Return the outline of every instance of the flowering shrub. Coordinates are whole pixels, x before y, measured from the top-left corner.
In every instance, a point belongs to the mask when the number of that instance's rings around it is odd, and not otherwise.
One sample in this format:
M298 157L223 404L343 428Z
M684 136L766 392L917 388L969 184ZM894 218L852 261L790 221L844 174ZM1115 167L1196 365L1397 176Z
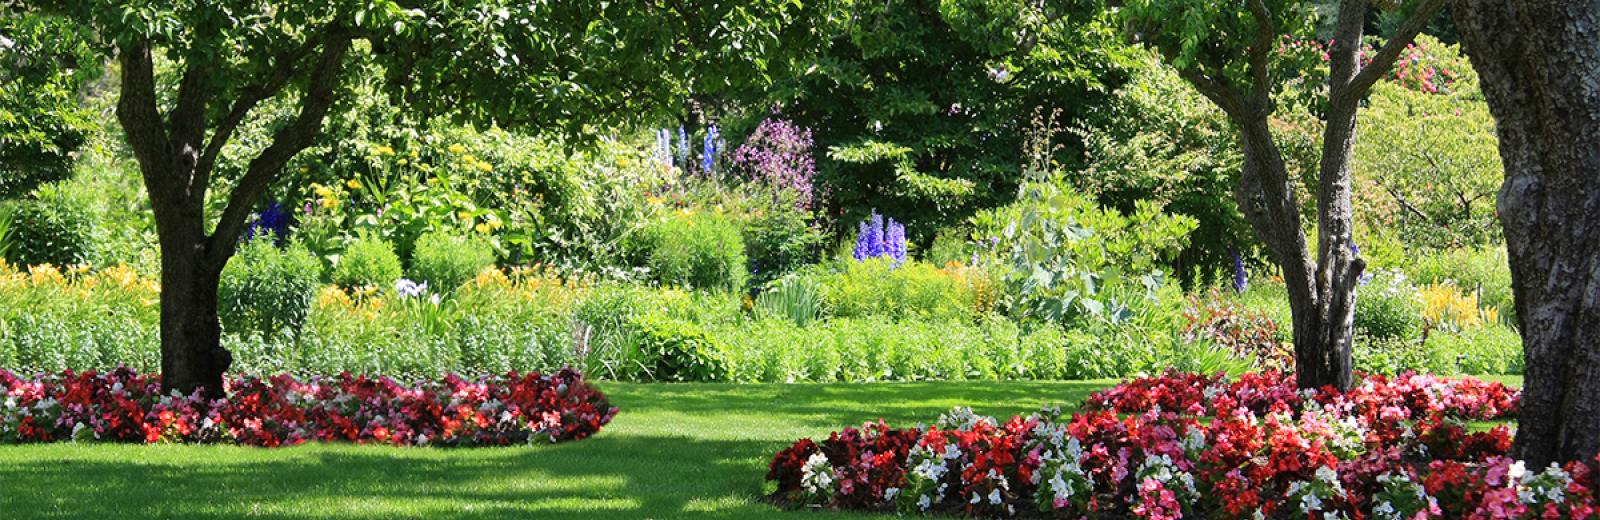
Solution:
M372 378L345 374L299 380L284 374L265 379L241 375L227 380L228 398L211 401L199 395L161 395L159 377L120 368L107 373L67 371L28 379L0 369L0 444L84 440L146 443L169 442L227 442L268 447L295 445L310 441L342 441L409 446L507 445L540 441L580 440L594 434L618 411L574 370L566 369L551 375L510 373L471 380L452 375L407 386L387 377Z
M1471 433L1463 421L1505 419L1515 412L1519 395L1501 385L1471 379L1449 380L1429 376L1369 377L1352 392L1297 392L1292 377L1255 373L1236 380L1170 372L1164 376L1134 380L1090 397L1082 412L1065 418L1056 408L1002 422L958 408L927 427L895 429L881 422L835 432L825 441L801 440L774 457L767 478L778 483L775 497L784 503L900 512L904 514L953 513L987 517L1006 516L1177 518L1595 518L1595 471L1600 459L1533 470L1505 456L1511 440L1507 426Z
M796 195L796 206L801 209L809 209L813 202L813 183L816 172L814 159L812 155L813 141L812 131L785 119L770 118L763 121L738 149L733 152L732 164L741 171L748 180L763 182L773 186L793 191Z

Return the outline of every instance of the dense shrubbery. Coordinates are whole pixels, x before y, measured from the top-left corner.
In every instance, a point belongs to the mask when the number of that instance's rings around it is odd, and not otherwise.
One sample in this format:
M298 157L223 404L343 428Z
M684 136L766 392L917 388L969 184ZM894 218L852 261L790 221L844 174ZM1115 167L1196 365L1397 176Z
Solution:
M8 231L6 241L5 259L13 264L26 265L46 264L64 266L83 264L89 260L89 250L92 228L90 217L84 209L64 197L51 195L39 198L14 201L0 208L6 213Z
M492 246L480 237L442 231L433 231L424 234L417 239L410 270L414 277L431 285L435 290L447 293L453 291L485 269L495 266L495 258Z
M225 330L243 333L275 334L285 332L298 333L304 325L320 280L321 263L298 242L279 249L268 236L253 239L242 245L235 257L224 270L218 296L220 317Z
M1043 515L1154 518L1287 518L1292 517L1453 518L1592 517L1596 506L1596 461L1576 461L1544 469L1527 468L1505 456L1512 445L1508 427L1498 426L1486 432L1471 432L1465 421L1502 420L1515 414L1519 395L1499 384L1411 375L1390 379L1371 377L1348 393L1297 391L1292 377L1253 373L1235 380L1168 372L1164 377L1135 380L1090 397L1083 412L1066 416L1058 407L1003 422L958 407L926 428L894 429L881 422L836 432L820 443L805 438L774 456L766 479L778 482L774 498L786 504L900 512L904 514L953 513L982 517Z
M341 375L300 380L284 375L268 377L238 376L225 381L229 397L212 401L201 396L162 395L159 376L146 376L123 367L106 373L70 371L27 378L0 368L0 394L8 397L0 406L0 444L69 441L231 443L268 447L291 446L318 440L405 446L456 446L503 445L580 440L596 433L618 413L601 393L570 369L547 375L510 373L471 379L448 375L440 379L407 384L385 377Z
M400 260L389 242L370 234L361 234L344 250L343 254L339 256L331 276L332 283L348 289L367 288L386 288L393 287L403 274Z
M351 371L405 375L581 367L599 377L645 380L817 381L1116 377L1174 367L1200 371L1287 370L1291 322L1283 291L1261 259L1231 200L1239 155L1216 110L1153 57L1112 48L1064 68L1073 72L1126 70L1100 84L1062 71L1056 52L1107 36L1054 31L1056 20L992 23L994 4L908 5L902 13L865 6L828 48L830 58L769 105L689 104L681 129L622 128L614 138L584 141L416 119L364 81L384 72L367 63L353 73L353 118L330 118L327 135L291 161L287 175L259 204L248 235L275 234L246 244L225 271L220 310L237 369L258 373ZM1376 276L1362 288L1356 315L1358 367L1371 371L1520 372L1508 270L1482 192L1497 179L1487 167L1482 97L1453 49L1424 40L1400 74L1375 90L1357 153L1358 237ZM14 264L55 264L32 271L0 268L0 365L34 369L155 368L155 245L141 179L116 134L98 133L86 142L73 179L20 194L0 245ZM1314 175L1319 122L1295 85L1277 121L1295 175ZM1102 107L1074 103L1052 111L1053 94L1088 89L1111 97ZM229 147L220 154L218 180L236 179L252 152ZM989 38L1013 30L1049 30L1025 48L994 40L948 42L949 37ZM240 129L240 142L264 142L274 117L253 118ZM1236 263L1242 292L1208 292ZM273 100L260 106L263 116L292 114L293 100ZM932 31L910 35L862 24L874 19ZM931 40L951 56L912 52ZM85 106L109 109L110 102L92 95Z
M717 212L685 210L652 223L643 230L638 241L639 253L651 275L658 282L687 288L717 291L742 291L748 278L748 270L744 241L739 228L729 217Z

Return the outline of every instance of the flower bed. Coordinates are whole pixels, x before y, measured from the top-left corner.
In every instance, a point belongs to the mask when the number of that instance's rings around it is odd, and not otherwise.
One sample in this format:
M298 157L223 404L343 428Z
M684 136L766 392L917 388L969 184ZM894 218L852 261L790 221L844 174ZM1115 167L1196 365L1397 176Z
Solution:
M1171 373L1132 381L1090 397L1081 412L1068 417L1053 408L1002 423L958 407L926 428L894 429L880 421L837 432L821 443L806 438L775 455L766 478L777 482L776 501L790 505L892 511L908 514L949 513L987 517L1002 516L1181 518L1595 518L1596 462L1579 462L1538 470L1507 458L1511 434L1504 425L1473 433L1465 421L1509 419L1517 409L1518 393L1494 382L1412 375L1394 378L1370 377L1350 392L1297 392L1292 378L1260 373L1231 381L1218 377Z
M453 375L408 386L389 378L345 375L298 380L285 374L265 379L238 375L227 380L227 399L209 400L199 395L161 394L159 376L140 374L125 368L105 373L71 371L28 379L0 369L0 444L84 440L148 443L165 442L234 442L246 445L276 447L314 441L342 441L409 446L501 445L582 439L598 432L618 411L577 372L569 369L550 375L513 373L470 380Z

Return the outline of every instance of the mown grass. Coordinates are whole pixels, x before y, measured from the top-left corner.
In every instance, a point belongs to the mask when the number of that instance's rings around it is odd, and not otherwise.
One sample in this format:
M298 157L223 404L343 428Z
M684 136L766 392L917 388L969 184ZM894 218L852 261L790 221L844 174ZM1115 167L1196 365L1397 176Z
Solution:
M73 444L0 446L0 518L804 518L859 518L841 513L783 512L760 499L769 489L763 478L771 455L799 437L822 436L843 426L881 418L896 424L926 423L953 406L968 405L981 413L1003 417L1033 411L1045 404L1073 405L1110 382L1020 382L758 385L601 383L622 412L595 438L571 443L532 447L463 449L412 449L343 445L311 445L281 449L218 446Z
M838 512L782 511L760 500L770 489L763 479L770 456L797 438L822 436L843 426L881 418L899 426L927 422L954 406L972 406L980 413L1002 417L1033 411L1046 404L1074 405L1112 381L1020 382L753 385L601 383L622 411L615 421L594 438L566 444L507 448L413 449L344 445L311 445L280 449L221 446L74 444L0 446L0 518L789 518L793 519L866 518ZM1489 377L1518 387L1520 377Z

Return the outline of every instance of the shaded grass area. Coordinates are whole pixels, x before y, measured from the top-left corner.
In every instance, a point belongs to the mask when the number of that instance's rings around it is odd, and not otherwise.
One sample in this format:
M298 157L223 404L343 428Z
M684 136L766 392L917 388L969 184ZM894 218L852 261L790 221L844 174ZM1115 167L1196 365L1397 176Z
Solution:
M280 449L221 446L70 444L0 447L0 518L865 518L841 513L784 512L762 502L766 465L773 453L801 437L818 437L844 426L882 418L898 426L930 421L953 406L971 406L979 413L1003 417L1034 411L1044 404L1072 405L1113 381L1083 382L1018 382L753 385L604 383L600 385L623 411L598 436L579 442L531 447L459 449L394 448L345 445L311 445Z

